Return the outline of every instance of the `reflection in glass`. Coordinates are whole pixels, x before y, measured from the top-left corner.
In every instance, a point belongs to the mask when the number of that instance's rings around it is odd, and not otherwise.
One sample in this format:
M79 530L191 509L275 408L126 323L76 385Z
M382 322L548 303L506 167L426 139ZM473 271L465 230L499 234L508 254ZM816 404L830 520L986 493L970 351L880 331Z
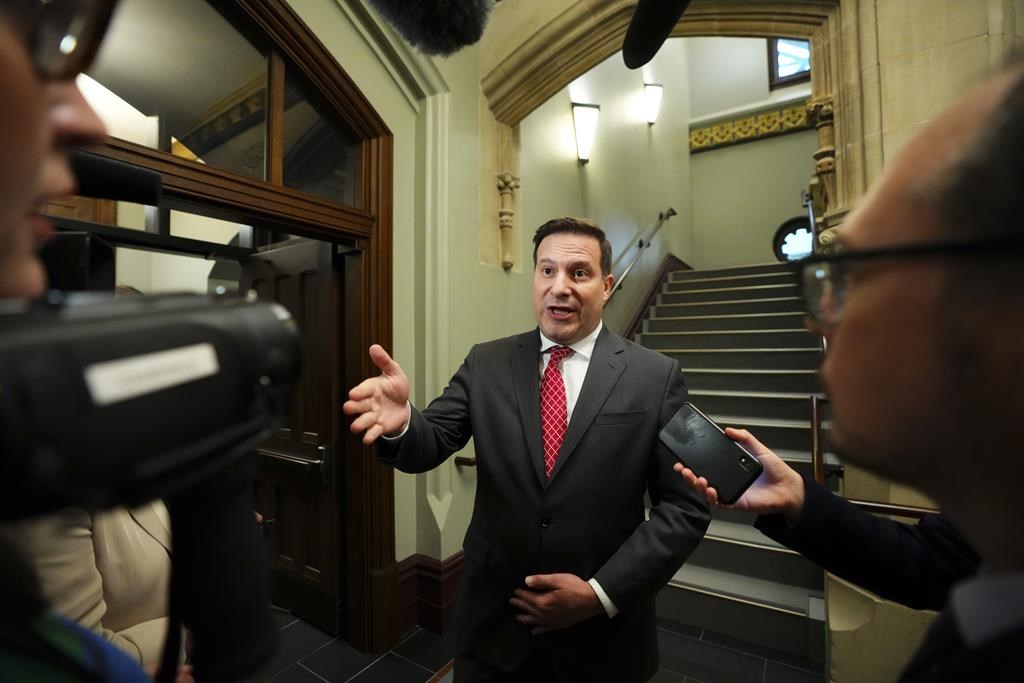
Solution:
M88 72L92 82L82 88L114 136L262 180L265 168L267 58L205 0L122 0L95 64Z
M222 286L227 291L237 290L240 271L238 263L215 261L197 257L170 253L146 251L118 246L115 250L115 277L117 283L130 286L145 294L178 293L183 292L200 293L212 293Z
M286 80L284 129L284 184L288 187L352 206L357 205L361 144L357 135L341 122L323 112L327 111L313 102L309 89L289 71Z
M776 44L777 73L779 78L783 78L810 71L810 41L779 38Z

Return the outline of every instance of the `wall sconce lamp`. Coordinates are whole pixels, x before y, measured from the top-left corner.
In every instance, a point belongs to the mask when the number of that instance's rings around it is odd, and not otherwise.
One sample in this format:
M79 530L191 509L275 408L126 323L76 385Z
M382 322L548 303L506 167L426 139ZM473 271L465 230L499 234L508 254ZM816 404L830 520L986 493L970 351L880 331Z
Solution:
M582 104L572 103L572 108L577 150L577 154L580 164L586 164L589 160L595 135L600 106L592 104Z
M663 86L659 84L644 84L644 108L646 115L646 119L649 125L653 125L656 121L659 113L663 90Z

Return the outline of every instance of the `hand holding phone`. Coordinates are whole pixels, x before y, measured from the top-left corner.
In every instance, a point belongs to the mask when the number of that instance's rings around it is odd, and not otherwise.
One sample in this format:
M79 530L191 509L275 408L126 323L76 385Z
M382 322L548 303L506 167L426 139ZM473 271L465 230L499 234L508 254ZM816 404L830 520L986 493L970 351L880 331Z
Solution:
M762 467L757 458L727 436L720 427L690 403L685 403L660 432L659 438L683 464L697 475L706 479L709 487L716 489L719 503L727 505L734 503L762 472Z

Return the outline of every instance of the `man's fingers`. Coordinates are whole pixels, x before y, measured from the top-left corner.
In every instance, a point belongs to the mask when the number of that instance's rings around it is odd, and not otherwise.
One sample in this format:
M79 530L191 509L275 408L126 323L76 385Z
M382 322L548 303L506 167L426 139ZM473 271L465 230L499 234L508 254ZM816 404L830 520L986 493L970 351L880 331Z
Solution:
M383 433L383 429L379 424L375 424L367 430L362 439L363 443L368 446L373 444L381 435Z
M531 616L539 620L542 616L541 611L532 603L521 597L514 597L509 600L511 605L522 612Z
M392 375L401 373L401 368L380 345L374 344L369 349L369 354L372 361L383 374Z
M741 444L755 455L761 457L766 452L771 453L770 449L763 444L757 439L746 429L739 429L729 427L724 430L728 437Z
M710 505L716 506L720 506L716 489L712 487L707 487L705 491L705 496Z
M562 584L557 574L546 574L542 575L533 575L526 577L525 582L528 587L532 590L550 590L559 588Z

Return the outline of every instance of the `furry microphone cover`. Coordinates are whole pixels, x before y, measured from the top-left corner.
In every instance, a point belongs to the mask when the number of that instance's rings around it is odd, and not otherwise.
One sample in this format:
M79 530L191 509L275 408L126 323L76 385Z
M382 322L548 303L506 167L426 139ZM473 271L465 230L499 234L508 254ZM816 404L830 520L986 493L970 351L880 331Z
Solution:
M370 0L371 4L381 13L408 42L425 54L448 56L461 48L479 41L483 33L494 0Z

